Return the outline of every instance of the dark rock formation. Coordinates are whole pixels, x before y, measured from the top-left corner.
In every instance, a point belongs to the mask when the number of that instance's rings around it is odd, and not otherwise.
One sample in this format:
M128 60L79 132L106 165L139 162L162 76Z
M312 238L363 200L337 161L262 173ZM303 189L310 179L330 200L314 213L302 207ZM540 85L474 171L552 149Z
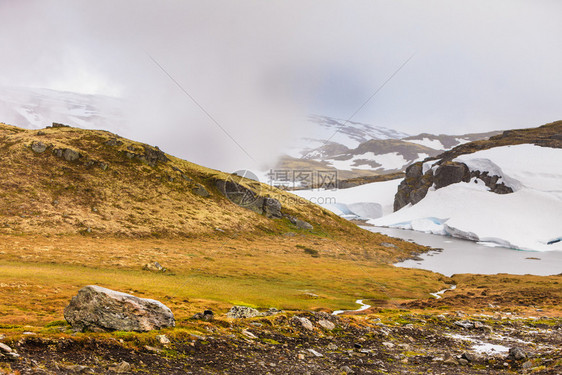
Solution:
M84 331L93 331L97 332L118 330L125 331L150 331L175 326L174 316L170 309L158 301L141 298L97 286L86 286L79 291L77 296L73 297L70 303L64 310L64 316L67 321L75 330Z
M279 218L283 217L281 204L277 199L261 196L256 192L240 184L232 179L226 180L217 180L216 185L220 192L228 198L232 202L240 206L251 210L261 215L262 214L269 218Z
M131 145L127 147L128 151L124 151L125 156L130 159L135 159L154 167L159 163L164 163L170 161L166 154L157 147L153 147L146 145L142 145L142 150L139 150L139 148Z
M78 160L81 156L81 155L78 151L68 148L57 148L52 151L55 156L61 158L65 159L67 161L72 162Z
M110 146L115 146L113 147L120 146L124 143L116 138L113 138L105 142L105 145Z
M312 230L313 228L313 226L309 223L293 216L287 215L286 217L288 218L291 223L295 225L298 229Z
M264 214L266 217L273 218L281 218L282 216L281 210L282 206L280 202L276 199L272 198L264 198L263 209Z
M208 321L214 320L214 312L211 310L206 310L202 313L196 313L192 318L192 319Z
M401 183L395 196L394 205L394 212L409 204L416 204L424 198L432 184L436 190L455 183L464 182L468 182L474 178L480 179L492 192L500 194L512 193L513 189L507 186L503 182L497 183L502 176L489 176L487 171L483 172L477 170L471 171L465 163L442 160L435 164L434 168L430 169L423 175L423 162L416 163L407 168L405 178Z
M445 162L438 167L435 171L433 179L434 184L436 189L442 188L455 183L462 182L470 182L470 172L468 168L464 163L454 162Z
M38 153L42 153L47 150L47 145L46 145L42 142L35 141L31 144L31 148L33 152Z
M202 197L209 197L210 195L210 194L202 184L196 183L192 190L193 193ZM192 181L192 180L188 178L189 180L187 181ZM182 175L182 177L184 176L186 175Z
M261 314L257 309L245 306L241 306L237 305L232 307L227 314L228 319L229 318L240 319L251 318L259 316L262 316L262 312Z
M415 204L425 197L429 188L433 183L433 174L431 170L423 174L423 163L419 162L411 165L406 170L406 175L404 179L400 184L397 192L395 196L394 207L394 211L398 210L410 203Z

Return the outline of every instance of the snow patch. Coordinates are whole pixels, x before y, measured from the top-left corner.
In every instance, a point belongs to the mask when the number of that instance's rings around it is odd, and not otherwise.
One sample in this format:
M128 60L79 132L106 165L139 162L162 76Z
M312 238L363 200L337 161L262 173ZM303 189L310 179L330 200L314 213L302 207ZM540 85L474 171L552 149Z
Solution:
M435 139L430 139L426 137L425 137L420 140L407 140L407 142L418 144L427 147L437 150L444 150L446 149L444 145L439 140Z

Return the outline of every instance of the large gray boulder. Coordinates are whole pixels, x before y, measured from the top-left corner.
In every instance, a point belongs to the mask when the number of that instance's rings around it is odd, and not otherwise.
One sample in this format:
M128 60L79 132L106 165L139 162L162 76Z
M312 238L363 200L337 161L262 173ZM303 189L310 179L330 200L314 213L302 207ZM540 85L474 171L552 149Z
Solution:
M100 332L117 330L126 331L149 331L175 326L175 318L170 309L159 301L141 298L128 294L115 291L98 286L91 285L83 288L72 299L70 303L64 310L64 316L67 321L75 330Z

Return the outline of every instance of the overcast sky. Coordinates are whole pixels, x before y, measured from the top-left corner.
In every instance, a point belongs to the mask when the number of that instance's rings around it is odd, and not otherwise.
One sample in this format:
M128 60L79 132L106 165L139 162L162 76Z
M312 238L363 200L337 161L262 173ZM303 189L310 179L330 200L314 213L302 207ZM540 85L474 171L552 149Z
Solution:
M352 120L390 127L412 134L423 132L456 134L531 126L562 119L562 2L557 0L411 1L380 1L282 0L230 1L223 0L131 1L26 1L0 0L0 85L42 87L79 92L119 96L126 99L127 136L162 147L165 151L219 169L255 168L256 164L195 105L149 57L153 58L257 161L272 159L302 123L297 120L310 112L348 119L408 58L413 57Z

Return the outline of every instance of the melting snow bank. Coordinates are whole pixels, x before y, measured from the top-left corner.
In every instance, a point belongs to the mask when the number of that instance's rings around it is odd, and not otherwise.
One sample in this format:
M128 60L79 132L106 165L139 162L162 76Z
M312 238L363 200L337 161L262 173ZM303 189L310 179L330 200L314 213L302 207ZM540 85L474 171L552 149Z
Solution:
M456 183L437 190L431 188L424 199L415 205L409 205L389 215L368 221L373 225L413 230L456 237L473 241L522 250L541 251L562 251L562 187L562 149L547 148L530 145L519 145L494 148L467 155L463 155L455 160L465 162L470 168L494 166L493 174L501 173L501 177L513 187L515 191L509 194L496 194L489 191L482 181L474 179L467 183Z
M300 190L292 191L292 193L319 205L347 219L371 219L380 217L391 213L393 209L394 196L401 181L400 179L366 184L347 189L331 190L316 189L312 190Z
M372 306L363 303L363 300L356 300L356 303L362 306L359 309L355 310L337 310L332 313L332 315L337 315L341 314L345 312L359 312L367 309L371 307Z
M445 292L450 291L456 289L456 285L451 285L451 287L444 289L434 293L430 293L430 295L434 296L436 299L440 299Z

